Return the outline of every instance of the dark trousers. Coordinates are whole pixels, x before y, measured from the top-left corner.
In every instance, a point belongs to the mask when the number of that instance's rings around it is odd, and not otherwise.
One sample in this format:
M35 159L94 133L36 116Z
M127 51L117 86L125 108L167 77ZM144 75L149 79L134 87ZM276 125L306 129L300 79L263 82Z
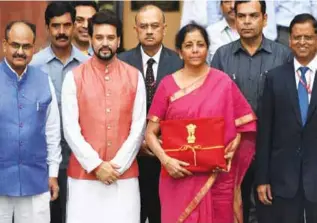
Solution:
M285 198L273 195L273 200L271 206L267 206L260 204L257 211L258 215L259 223L317 223L317 203L307 200L303 187L302 182L294 198Z
M251 201L251 197L252 189L254 185L254 162L252 162L248 170L247 171L242 183L241 188L241 192L243 207L243 214L244 222L247 223L249 222L250 216L250 211L253 205Z
M305 215L306 223L317 223L317 203L311 202L306 199L303 188L301 186L294 198L284 198L276 196L274 198L272 206L272 216L273 218L271 222L274 223L304 223L304 211Z
M141 223L145 223L148 217L149 223L161 223L161 212L159 196L158 190L160 170L160 164L159 160L155 157L144 156L140 156L137 158L139 166L139 174L140 172L139 179L140 190L141 202Z
M65 223L66 219L66 210L67 190L67 170L65 169L60 169L59 171L58 182L60 190L59 191L59 196L55 201L51 202L50 208L51 218L51 223Z

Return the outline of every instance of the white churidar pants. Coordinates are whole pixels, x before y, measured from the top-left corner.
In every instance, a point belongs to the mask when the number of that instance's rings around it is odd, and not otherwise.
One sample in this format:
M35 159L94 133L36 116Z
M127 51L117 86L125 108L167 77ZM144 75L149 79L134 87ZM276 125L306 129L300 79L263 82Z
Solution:
M50 223L50 192L46 192L38 195L31 196L17 197L4 196L0 196L0 223L12 223L12 219L14 214L14 223Z
M140 196L138 178L132 178L119 180L109 186L99 181L74 179L75 178L68 177L68 191L67 212L66 223L140 223Z

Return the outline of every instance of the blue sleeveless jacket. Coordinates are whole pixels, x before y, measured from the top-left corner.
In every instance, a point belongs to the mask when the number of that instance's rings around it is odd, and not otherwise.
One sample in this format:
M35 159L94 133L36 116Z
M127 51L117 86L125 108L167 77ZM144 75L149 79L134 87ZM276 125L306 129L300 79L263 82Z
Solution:
M48 168L46 160L47 158L47 148L45 131L47 111L49 105L52 99L49 86L48 75L36 68L29 65L26 72L19 81L17 76L9 67L5 61L0 62L0 196L26 196L40 194L48 191Z

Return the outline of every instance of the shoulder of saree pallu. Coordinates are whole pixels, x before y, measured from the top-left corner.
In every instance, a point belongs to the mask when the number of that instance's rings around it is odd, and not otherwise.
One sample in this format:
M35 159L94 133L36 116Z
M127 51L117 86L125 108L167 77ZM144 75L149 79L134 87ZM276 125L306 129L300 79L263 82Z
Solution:
M246 124L256 120L257 119L255 115L256 114L251 113L246 115L245 115L239 118L235 119L235 123L236 127L238 127Z
M179 90L172 95L171 95L169 99L170 101L171 102L172 102L184 96L185 95L185 91L182 89L180 90Z
M209 70L208 73L205 74L200 77L190 85L188 87L182 88L180 89L170 96L169 100L172 102L183 97L184 96L190 93L196 89L202 86L206 80L207 77L210 72ZM179 72L178 70L177 72Z
M150 115L150 113L147 118L149 120L153 122L158 123L160 122L160 118L154 115Z

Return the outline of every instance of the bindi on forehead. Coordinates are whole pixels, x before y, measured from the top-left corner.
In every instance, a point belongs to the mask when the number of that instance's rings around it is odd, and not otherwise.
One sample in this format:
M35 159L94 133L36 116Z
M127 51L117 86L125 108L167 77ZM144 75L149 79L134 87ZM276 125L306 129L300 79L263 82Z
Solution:
M185 39L191 38L191 39L195 38L193 39L204 39L200 31L199 30L195 30L191 32L188 32L185 37Z

